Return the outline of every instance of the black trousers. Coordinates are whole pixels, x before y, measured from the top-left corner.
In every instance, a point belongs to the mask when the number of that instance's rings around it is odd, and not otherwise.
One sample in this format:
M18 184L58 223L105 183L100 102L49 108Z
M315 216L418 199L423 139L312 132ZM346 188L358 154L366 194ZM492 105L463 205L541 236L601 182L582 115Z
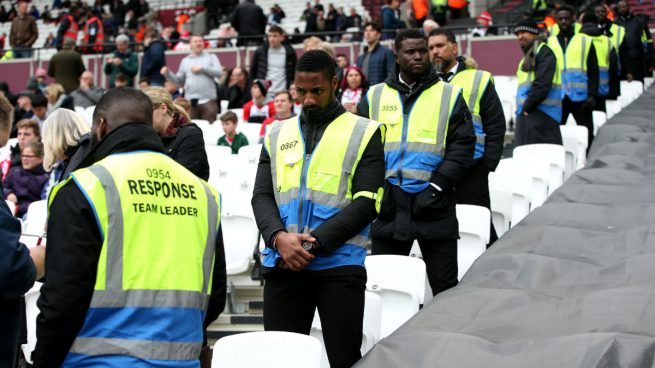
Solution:
M569 114L573 114L577 125L587 127L588 131L588 144L587 153L591 145L594 137L593 126L593 107L587 109L584 105L586 101L576 102L571 101L567 95L562 102L562 119L560 123L561 125L565 125Z
M536 108L535 110L527 115L520 114L517 118L515 128L515 136L514 140L515 146L540 143L558 144L562 145L562 138L559 123L546 114Z
M432 289L433 296L452 287L456 286L458 282L457 251L457 239L438 240L418 239L419 246L425 263L428 280ZM413 244L413 240L399 240L383 238L372 238L372 255L384 254L409 255L411 248Z
M264 300L264 327L266 331L285 331L306 334L310 333L312 321L317 307L320 317L324 341L330 366L335 368L352 367L361 357L360 350L362 339L366 276L365 268L356 266L347 266L323 271L303 271L297 272L278 269L265 273Z
M462 204L475 205L484 207L490 210L490 199L488 179L489 174L489 170L480 159L471 167L457 185L456 189L457 203ZM490 240L488 246L491 246L498 238L492 221L491 220L490 229Z

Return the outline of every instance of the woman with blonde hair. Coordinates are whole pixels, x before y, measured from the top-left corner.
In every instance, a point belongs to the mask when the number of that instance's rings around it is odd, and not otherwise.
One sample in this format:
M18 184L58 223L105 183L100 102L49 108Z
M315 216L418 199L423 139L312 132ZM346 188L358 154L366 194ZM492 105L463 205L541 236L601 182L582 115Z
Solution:
M91 149L90 138L90 124L85 121L83 117L74 111L66 109L60 108L49 114L42 127L42 141L44 145L44 155L43 166L46 171L50 171L50 179L42 193L42 198L46 199L52 187L59 182L65 180L73 171L79 169L80 165Z
M48 101L48 113L52 112L58 108L64 108L74 110L74 101L71 95L65 95L65 89L61 84L57 83L53 83L45 88L44 93Z
M191 122L189 116L183 108L173 102L170 93L162 87L149 87L143 91L151 100L153 107L153 127L161 138L167 154L177 162L203 180L209 180L209 167L202 130L195 124Z

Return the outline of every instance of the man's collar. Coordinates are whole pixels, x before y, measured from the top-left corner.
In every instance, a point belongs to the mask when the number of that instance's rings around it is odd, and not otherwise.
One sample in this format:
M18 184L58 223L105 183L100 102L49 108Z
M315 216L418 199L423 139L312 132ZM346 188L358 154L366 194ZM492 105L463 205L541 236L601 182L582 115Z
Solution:
M415 82L411 84L409 84L403 80L401 73L399 73L399 81L405 85L411 90L416 83L417 82Z
M457 72L459 65L459 63L455 58L456 62L453 67L449 69L446 73L452 73L452 75L455 75Z

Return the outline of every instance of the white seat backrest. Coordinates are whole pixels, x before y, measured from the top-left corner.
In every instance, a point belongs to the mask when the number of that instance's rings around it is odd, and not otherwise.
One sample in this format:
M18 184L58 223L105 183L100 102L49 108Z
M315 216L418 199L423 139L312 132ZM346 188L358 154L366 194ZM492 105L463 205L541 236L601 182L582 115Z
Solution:
M242 163L249 165L256 165L258 164L262 149L263 144L249 144L251 145L244 146L239 149L238 155Z
M532 189L532 178L526 175L516 175L510 172L500 173L494 172L489 174L489 185L490 191L500 191L512 194L512 217L511 222L513 227L517 224L530 212L530 200Z
M504 159L501 159L496 170L497 173L511 172L516 175L529 175L532 179L532 187L530 201L532 206L535 207L542 205L547 198L548 194L548 185L550 173L550 165L548 162L541 160L530 160L523 158L508 158Z
M550 144L530 144L528 145L519 146L513 149L513 157L521 158L525 158L533 160L545 160L549 162L551 166L551 174L549 180L549 192L551 193L562 184L566 161L566 150L562 145Z
M244 122L243 115L243 108L236 108L228 110L234 112L239 120L239 124L240 123Z
M218 123L209 124L205 126L201 127L203 134L203 138L206 145L217 145L218 139L224 135L223 131L222 126L219 121Z
M212 363L213 368L224 367L257 368L274 365L289 368L320 368L321 358L321 344L316 338L306 335L287 332L273 331L265 331L261 332L251 332L227 336L220 339L214 344Z
M28 363L32 364L31 354L35 347L37 342L36 335L36 320L40 311L36 304L40 294L40 290L43 284L40 282L35 282L34 286L25 294L25 312L27 336L27 343L22 345L21 348L24 356Z
M457 204L456 209L457 217L459 225L458 256L458 279L460 280L477 258L485 252L486 246L489 242L490 230L490 212L486 207L471 205L463 205Z
M192 121L191 122L195 124L200 128L202 129L208 127L210 124L210 122L206 120L202 119L192 119Z
M366 354L381 338L381 325L382 299L378 294L367 291L365 293L365 303L363 325L363 339L361 349L362 355Z
M578 149L579 143L575 137L563 136L562 139L564 147L566 151L565 178L566 179L571 176L577 167L578 155Z
M367 272L367 289L372 290L382 288L395 290L409 293L418 297L424 292L425 286L425 263L420 258L396 255L375 255L366 257L365 264ZM392 268L394 272L388 272Z
M260 123L249 123L246 122L239 124L237 130L245 135L248 140L249 145L259 144L260 138L260 132L262 124Z
M510 229L512 216L513 204L513 195L507 192L494 190L490 189L491 213L492 219L497 235L499 238Z
M593 111L593 117L594 135L597 134L598 129L604 125L606 123L607 119L607 115L605 112L599 111Z
M47 200L39 200L31 203L28 208L26 216L24 231L25 234L41 236L45 231L47 220Z
M235 275L247 271L249 267L250 261L253 257L253 252L259 241L259 231L253 218L237 215L223 215L221 218L226 264L226 270L228 275Z
M228 109L229 101L227 100L221 100L220 103L220 111L223 112L227 111Z

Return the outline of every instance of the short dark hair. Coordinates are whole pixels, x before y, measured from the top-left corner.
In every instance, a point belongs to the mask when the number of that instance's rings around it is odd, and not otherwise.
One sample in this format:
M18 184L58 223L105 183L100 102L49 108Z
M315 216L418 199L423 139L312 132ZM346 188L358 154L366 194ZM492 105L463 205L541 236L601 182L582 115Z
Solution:
M126 75L122 73L118 73L115 78L115 81L126 82L128 82L128 79Z
M573 16L577 15L574 9L574 8L568 5L562 5L557 9L556 10L556 14L562 11L568 11Z
M227 111L221 115L219 119L221 122L226 121L230 121L234 123L235 125L238 124L238 119L237 115L233 112L231 111Z
M582 22L583 24L590 23L594 23L594 24L598 22L598 18L596 16L592 11L587 11L589 12L585 12L582 17Z
M279 91L275 93L274 97L276 97L280 95L287 95L288 98L290 102L293 102L293 99L291 95L287 90L282 90L284 91Z
M148 96L141 91L130 87L117 87L109 90L100 98L93 113L93 120L94 122L101 117L107 120L107 124L111 127L112 130L121 125L131 122L152 125L152 102Z
M321 72L328 80L332 80L336 75L336 62L328 53L322 50L316 49L305 52L300 58L297 63L296 69L296 73L301 72Z
M394 42L394 46L396 51L400 50L402 45L402 41L406 39L421 39L426 40L425 35L420 30L416 29L406 29L399 32L396 36Z
M27 128L28 129L32 129L32 130L35 135L36 136L40 138L41 137L39 124L35 121L30 119L22 119L16 125L17 132L18 130Z
M280 26L274 25L270 27L267 33L277 33L281 35L284 35L285 33L283 29Z
M452 43L456 43L456 40L455 36L451 30L442 28L438 28L431 30L429 33L429 37L436 36L440 36L442 35L446 38L448 42Z
M379 33L381 33L382 29L382 27L380 23L376 22L368 22L364 25L363 29L365 30L365 29L370 26L371 27L376 31Z
M14 111L13 107L6 97L2 94L0 94L0 130L10 130L13 122L13 111Z
M337 54L335 58L342 57L346 58L347 60L348 58L345 54L341 53L340 53L338 54Z
M36 157L43 158L44 154L44 147L42 142L38 141L35 142L31 142L25 145L26 146L21 149L21 154L22 156L24 150L28 148L32 149L32 150Z
M48 103L47 99L46 98L43 94L40 93L33 95L31 103L33 108L36 107L47 107Z

